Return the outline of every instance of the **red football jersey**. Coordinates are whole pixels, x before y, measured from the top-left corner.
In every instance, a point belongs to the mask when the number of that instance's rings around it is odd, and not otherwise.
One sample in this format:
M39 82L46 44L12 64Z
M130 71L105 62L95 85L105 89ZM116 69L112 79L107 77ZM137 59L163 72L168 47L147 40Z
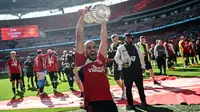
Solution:
M165 46L167 50L169 55L174 54L172 49L170 45L169 44L165 42L164 45Z
M44 71L44 58L48 55L41 54L37 56L34 61L34 70L35 72L39 72Z
M189 53L194 53L195 51L194 47L192 43L190 43L189 48Z
M19 74L20 73L20 69L19 68L20 64L19 60L13 59L9 59L7 62L7 66L8 66L11 74Z
M54 72L58 71L58 61L56 57L57 56L51 55L50 55L46 57L45 58L46 62L45 60L46 64L45 62L47 72Z
M113 100L110 91L110 87L109 82L107 78L105 69L106 59L101 53L98 53L97 59L94 61L89 60L84 54L75 53L76 65L79 69L79 71L78 73L83 85L84 91L84 106L87 106L88 102L93 101L100 101L109 100Z
M189 47L187 46L188 44L188 42L182 42L181 45L183 49L183 53L184 52L188 53L189 51Z

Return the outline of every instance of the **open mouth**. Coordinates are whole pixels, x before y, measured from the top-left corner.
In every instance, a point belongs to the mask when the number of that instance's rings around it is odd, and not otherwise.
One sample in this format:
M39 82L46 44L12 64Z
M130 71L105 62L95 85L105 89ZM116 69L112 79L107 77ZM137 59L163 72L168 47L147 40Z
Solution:
M91 52L90 54L91 56L95 56L96 54L96 52Z

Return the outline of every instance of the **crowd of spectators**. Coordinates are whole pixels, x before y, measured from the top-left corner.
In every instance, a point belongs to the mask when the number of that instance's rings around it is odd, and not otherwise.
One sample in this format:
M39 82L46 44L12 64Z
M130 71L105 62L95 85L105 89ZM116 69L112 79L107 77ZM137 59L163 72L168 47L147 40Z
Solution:
M160 27L165 25L172 24L177 22L195 17L200 16L200 4L197 4L190 7L183 7L183 8L176 11L174 11L168 14L162 14L162 16L158 16L157 18L153 18L156 16L149 17L147 18L152 18L144 22L145 17L139 20L138 19L136 24L135 21L135 20L130 18L130 21L124 22L123 20L119 20L119 22L114 22L108 25L108 31L109 35L112 35L113 33L122 34L125 32L136 32L150 29ZM0 44L0 49L17 48L30 47L34 46L47 45L63 43L68 42L73 42L75 41L75 37L74 36L75 32L74 28L66 30L47 32L45 36L37 38L22 39L18 40L10 41L5 43L4 41L0 41L1 45ZM94 26L86 27L85 39L94 39L98 37L100 33L99 30L100 27L97 25Z

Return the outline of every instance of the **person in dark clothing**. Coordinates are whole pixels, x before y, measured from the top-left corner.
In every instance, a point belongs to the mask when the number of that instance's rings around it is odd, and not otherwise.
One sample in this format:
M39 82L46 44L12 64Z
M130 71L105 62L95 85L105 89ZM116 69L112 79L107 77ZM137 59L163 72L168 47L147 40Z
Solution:
M30 81L31 79L31 84L32 88L35 88L34 83L33 79L34 81L33 77L34 78L33 68L34 62L32 61L30 56L28 56L26 61L24 63L24 67L25 67L27 71L27 75L28 81L27 80L28 86L29 89L30 87Z
M59 76L59 80L63 80L66 81L63 69L62 64L62 60L58 58L59 66L59 71L58 72Z
M162 75L162 67L164 71L164 75L166 75L166 58L170 57L168 55L168 53L166 47L164 46L162 40L158 40L158 44L155 46L154 53L157 63L158 67L160 71L160 75Z
M106 72L107 74L113 74L113 60L115 53L114 55L111 49L108 49L108 54L107 58L106 69L107 67ZM109 68L110 72L110 73L108 71Z
M114 57L112 57L109 59L113 60L114 66L114 78L119 87L123 90L122 91L121 99L125 99L125 92L124 81L123 72L122 74L121 70L118 69L118 65L114 59ZM113 34L111 37L113 43L110 45L110 48L113 55L114 56L116 55L117 49L119 46L123 44L121 41L120 42L117 34Z
M23 84L24 90L25 92L26 88L25 88L24 75L23 66L21 65L23 65L21 60L20 59L19 54L18 56L17 54L16 59L20 61L21 71L22 71L22 75L21 79ZM19 87L19 82L17 80L16 85L17 91Z
M174 58L173 56L174 65L177 66L178 65L177 61L177 57L179 54L178 55L179 50L179 46L178 42L179 41L175 42L172 40L170 40L169 43L173 46L175 53Z
M196 40L195 48L196 52L196 56L197 55L199 56L199 60L200 62L200 44L199 40Z
M73 79L74 75L73 71L74 65L74 58L73 53L71 50L69 53L64 56L63 57L63 62L62 63L63 67L63 71L65 71L68 81L70 88L71 91L75 91L73 87L74 81L74 77Z
M176 56L174 48L172 44L168 42L170 41L167 39L166 38L164 45L167 50L169 56L168 59L168 63L167 61L168 65L168 69L172 71L174 70L174 66L173 68L174 62L174 57Z
M145 71L145 66L144 57L137 46L138 45L136 45L132 43L133 39L132 35L128 33L125 33L124 36L125 40L125 44L122 45L118 47L117 52L115 56L115 60L116 62L119 66L119 70L123 70L122 71L124 75L124 83L126 87L126 95L128 104L126 108L128 110L134 110L135 108L135 106L133 104L133 99L132 92L133 82L135 82L136 86L138 89L141 101L143 106L148 106L148 104L146 102L145 93L144 95L143 79L143 75L142 75Z

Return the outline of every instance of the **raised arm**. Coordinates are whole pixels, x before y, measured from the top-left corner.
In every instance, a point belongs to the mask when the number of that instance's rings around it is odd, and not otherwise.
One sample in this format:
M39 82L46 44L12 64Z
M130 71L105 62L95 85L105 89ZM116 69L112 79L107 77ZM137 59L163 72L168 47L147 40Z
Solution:
M106 59L107 55L108 41L108 37L107 30L106 22L105 22L101 24L101 40L99 48L99 51Z
M84 21L85 13L85 9L82 9L78 11L78 14L80 17L76 27L76 47L75 51L80 54L83 54L84 52Z
M123 62L121 60L121 54L119 49L118 49L114 58L116 62L119 66L123 64Z
M40 58L45 58L50 55L54 54L56 52L51 52L44 54L40 54Z

